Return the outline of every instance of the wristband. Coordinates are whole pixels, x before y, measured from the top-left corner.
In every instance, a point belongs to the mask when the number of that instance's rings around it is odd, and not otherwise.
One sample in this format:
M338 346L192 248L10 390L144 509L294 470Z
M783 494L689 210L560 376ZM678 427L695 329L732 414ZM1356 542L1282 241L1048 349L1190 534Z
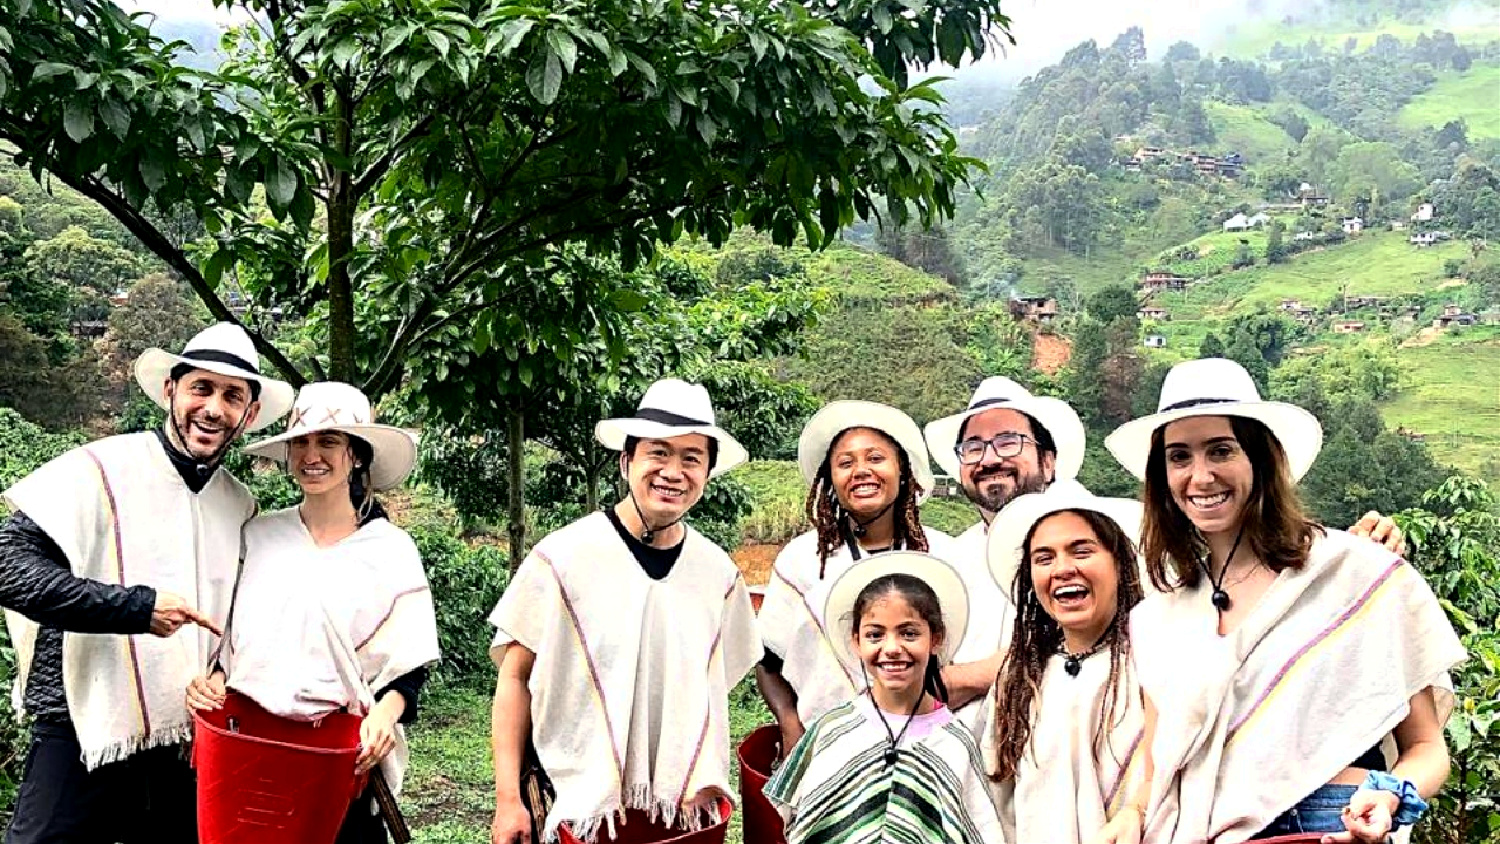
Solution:
M1391 792L1398 796L1400 803L1392 819L1392 830L1415 824L1429 808L1428 803L1422 799L1413 783L1408 780L1404 780L1382 771L1369 771L1362 786L1364 789Z

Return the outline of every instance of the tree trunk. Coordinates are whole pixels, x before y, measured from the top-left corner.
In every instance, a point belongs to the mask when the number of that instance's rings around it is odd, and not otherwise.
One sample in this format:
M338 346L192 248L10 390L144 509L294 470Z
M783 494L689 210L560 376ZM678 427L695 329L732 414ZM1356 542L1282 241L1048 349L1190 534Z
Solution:
M514 573L526 555L526 530L524 504L524 416L521 408L512 408L507 411L507 455L509 475L508 529L510 570Z
M329 183L329 196L326 204L327 212L328 244L327 259L329 267L327 282L329 314L329 375L331 379L356 384L354 344L355 338L354 304L349 266L354 250L354 219L357 210L353 174L327 158L324 163ZM347 160L351 155L354 110L352 101L346 92L340 91L337 96L338 113L334 128L334 146Z
M592 514L600 509L598 486L600 468L596 463L585 467L585 503L586 513Z

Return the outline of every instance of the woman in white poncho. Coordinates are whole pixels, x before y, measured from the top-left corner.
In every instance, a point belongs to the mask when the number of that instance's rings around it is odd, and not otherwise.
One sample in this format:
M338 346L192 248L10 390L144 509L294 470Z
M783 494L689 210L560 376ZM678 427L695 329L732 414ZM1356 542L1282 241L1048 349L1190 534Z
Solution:
M415 465L415 438L398 428L374 424L368 399L351 385L328 382L305 385L298 395L286 433L246 447L247 452L283 463L304 493L301 505L256 517L245 529L245 560L217 670L190 685L187 703L196 710L221 707L227 693L241 694L275 716L307 722L341 710L362 716L357 773L378 769L393 792L399 792L408 753L401 724L412 721L428 667L439 657L434 607L417 548L407 533L392 525L371 492L400 486ZM336 844L386 842L386 829L368 791L351 805Z
M1125 424L1105 444L1127 469L1144 481L1143 554L1155 591L1131 615L1131 639L1147 711L1149 793L1138 793L1107 829L1106 840L1228 844L1284 834L1322 833L1331 841L1381 842L1416 821L1447 778L1449 761L1441 729L1452 702L1448 671L1466 656L1437 599L1416 569L1388 551L1307 519L1293 485L1310 468L1321 446L1321 426L1311 414L1290 404L1262 401L1249 373L1231 360L1207 359L1176 364L1163 384L1157 413Z
M921 525L918 505L934 482L923 437L914 420L896 408L866 401L836 401L825 406L803 427L797 455L802 474L811 486L805 506L814 529L791 540L776 558L759 618L766 654L756 671L757 684L780 728L782 754L790 751L812 721L864 690L860 664L843 656L839 636L821 616L830 585L852 566L874 554L894 550L925 551L944 559L952 543L951 537Z
M1045 492L1021 496L1002 509L990 527L987 558L996 582L1018 607L1016 624L997 681L984 703L983 754L1007 841L1076 844L1092 840L1140 784L1143 773L1139 748L1144 728L1144 705L1136 681L1127 623L1130 610L1141 600L1143 587L1134 543L1142 509L1137 501L1094 497L1076 481L1058 481Z

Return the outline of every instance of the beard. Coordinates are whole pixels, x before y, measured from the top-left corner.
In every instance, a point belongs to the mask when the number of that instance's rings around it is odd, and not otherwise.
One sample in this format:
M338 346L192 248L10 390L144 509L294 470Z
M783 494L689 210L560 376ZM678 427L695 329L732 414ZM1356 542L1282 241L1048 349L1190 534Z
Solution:
M966 484L962 486L965 497L978 508L992 514L997 513L1012 500L1022 495L1045 492L1050 482L1039 472L1022 475L1015 475L1013 487L1008 487L989 485L994 479L1006 476L1011 470L1001 467L996 468L975 477L973 486Z

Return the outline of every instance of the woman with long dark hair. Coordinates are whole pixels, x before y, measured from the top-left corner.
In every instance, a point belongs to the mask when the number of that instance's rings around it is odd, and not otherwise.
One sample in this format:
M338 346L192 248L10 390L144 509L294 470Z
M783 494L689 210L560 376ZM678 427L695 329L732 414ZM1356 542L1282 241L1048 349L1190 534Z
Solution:
M244 562L217 669L188 687L188 706L201 711L223 707L227 694L241 695L273 716L306 723L343 710L362 717L356 774L379 773L394 794L399 792L407 754L402 724L412 722L428 668L439 656L434 605L417 548L406 532L391 524L373 492L398 487L410 473L416 457L415 438L398 428L374 423L369 401L356 388L338 382L306 384L299 393L285 433L245 447L247 452L283 464L304 493L300 505L256 517L245 528ZM374 844L387 841L385 823L373 806L373 790L368 790L351 805L336 844Z
M1140 523L1140 505L1133 501L1095 497L1074 481L1058 481L1044 493L1020 496L997 515L989 534L988 561L996 581L1017 607L1017 620L997 681L984 706L989 720L981 736L986 764L1008 841L1042 841L1075 844L1091 840L1120 809L1142 778L1139 747L1144 729L1144 707L1134 675L1127 619L1144 594L1132 534Z
M1146 701L1152 786L1111 822L1106 840L1134 842L1142 833L1149 842L1236 842L1291 833L1326 833L1331 841L1383 842L1391 831L1416 822L1447 778L1449 762L1441 728L1453 703L1448 671L1466 655L1433 592L1416 569L1389 551L1313 521L1304 511L1295 487L1321 448L1321 426L1311 414L1290 404L1262 401L1249 373L1231 360L1207 359L1177 364L1163 383L1158 412L1118 428L1105 443L1125 467L1144 481L1143 550L1150 578L1157 589L1132 613L1130 630L1138 675Z
M799 442L799 465L810 486L805 508L814 529L789 541L777 558L758 621L767 654L756 670L757 683L781 729L783 753L789 751L812 720L864 690L858 662L841 657L837 636L821 613L829 585L850 567L877 554L897 550L930 551L943 558L951 538L920 523L919 503L934 483L921 430L911 418L895 408L867 401L836 401L822 408L805 426Z

